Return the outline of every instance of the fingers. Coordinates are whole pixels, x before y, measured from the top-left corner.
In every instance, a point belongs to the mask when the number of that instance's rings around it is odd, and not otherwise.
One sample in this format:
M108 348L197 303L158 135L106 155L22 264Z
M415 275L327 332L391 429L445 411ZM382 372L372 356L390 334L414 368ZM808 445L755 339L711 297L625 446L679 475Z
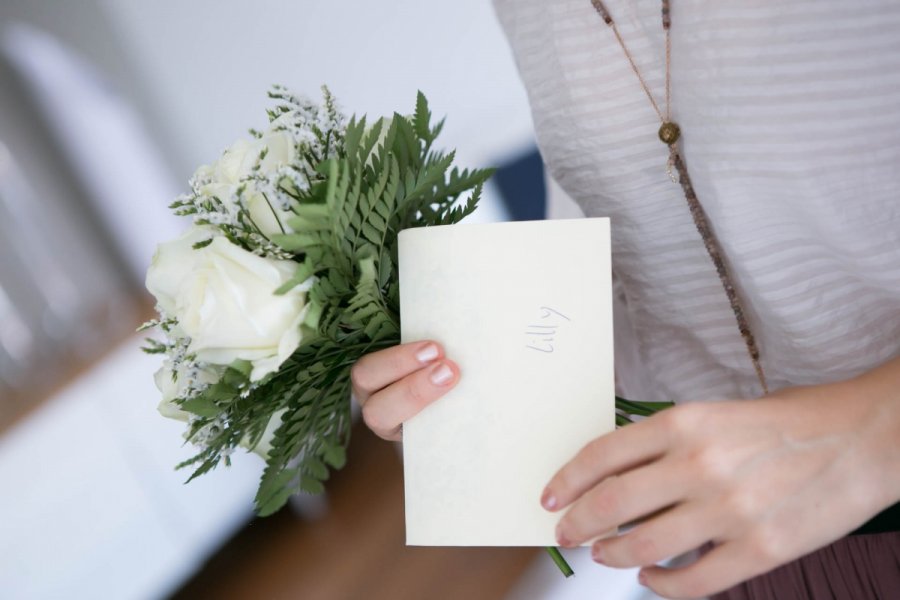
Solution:
M442 396L454 386L459 378L459 367L448 359L441 359L426 367L418 370L368 397L362 406L363 417L366 423L376 434L385 439L396 441L400 439L401 424L419 412L429 404Z
M729 588L741 582L772 569L776 565L766 561L761 561L752 546L738 541L728 541L714 548L695 562L685 567L669 568L654 566L642 568L639 574L640 583L650 588L659 595L667 598L680 599L704 598Z
M396 346L365 355L351 369L351 379L353 394L361 406L364 406L370 395L435 361L443 357L443 350L440 345L430 341L421 341Z
M545 489L541 501L546 510L559 510L567 506L598 483L610 476L651 460L663 454L668 446L668 436L666 432L666 413L662 413L643 421L600 437L586 445L574 458L555 474Z
M560 546L571 547L605 534L617 527L675 504L684 496L686 478L683 472L667 461L663 460L604 480L582 495L559 522L556 532Z
M702 525L711 518L710 511L700 508L694 503L678 505L640 524L626 534L597 541L593 544L592 555L596 562L612 567L623 568L653 565L667 559L695 549L708 542L708 529Z

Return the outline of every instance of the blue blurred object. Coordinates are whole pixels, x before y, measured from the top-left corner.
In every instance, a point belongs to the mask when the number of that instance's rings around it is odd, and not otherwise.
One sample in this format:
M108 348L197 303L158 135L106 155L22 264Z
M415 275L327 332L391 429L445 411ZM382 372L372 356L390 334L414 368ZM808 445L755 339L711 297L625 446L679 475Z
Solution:
M493 178L513 221L536 220L543 220L546 216L546 200L543 162L537 147L533 147L513 160L499 167Z

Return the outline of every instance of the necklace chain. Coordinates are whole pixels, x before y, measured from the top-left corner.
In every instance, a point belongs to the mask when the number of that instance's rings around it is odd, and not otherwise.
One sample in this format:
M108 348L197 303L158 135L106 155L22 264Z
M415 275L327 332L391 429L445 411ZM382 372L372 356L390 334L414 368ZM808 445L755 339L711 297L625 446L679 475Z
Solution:
M665 36L665 116L660 108L627 47L614 20L602 0L591 0L592 5L614 34L639 82L661 122L658 138L669 147L668 172L673 181L681 185L690 213L727 296L756 375L764 394L769 394L767 382L760 360L760 354L746 318L746 314L727 267L724 255L694 190L686 165L677 147L680 136L680 127L671 120L671 46L670 31L671 27L670 0L662 0L662 24Z

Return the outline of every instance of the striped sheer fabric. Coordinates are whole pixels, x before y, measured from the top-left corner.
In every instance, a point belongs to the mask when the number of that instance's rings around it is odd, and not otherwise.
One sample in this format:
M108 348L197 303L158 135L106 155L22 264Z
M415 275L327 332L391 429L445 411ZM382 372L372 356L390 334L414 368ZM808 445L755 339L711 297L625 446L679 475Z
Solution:
M846 379L889 359L900 350L900 2L893 0L795 0L790 2L717 0L679 0L672 5L672 116L682 129L684 155L700 199L727 256L760 349L771 389ZM692 222L681 190L666 174L667 148L656 139L659 121L616 41L587 0L495 0L496 9L514 52L531 103L539 147L559 190L573 199L586 215L612 217L614 273L620 288L616 360L621 393L639 399L709 400L759 396L761 391L724 292ZM659 102L664 99L664 49L659 0L606 0L625 41Z

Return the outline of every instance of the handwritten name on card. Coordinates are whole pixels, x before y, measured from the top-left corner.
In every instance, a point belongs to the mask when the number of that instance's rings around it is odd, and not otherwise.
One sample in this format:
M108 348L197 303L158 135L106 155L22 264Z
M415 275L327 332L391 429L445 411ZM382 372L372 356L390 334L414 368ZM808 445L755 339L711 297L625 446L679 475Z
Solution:
M555 349L554 345L556 338L557 331L564 322L571 322L571 319L553 308L541 305L540 310L541 314L540 318L541 322L528 325L525 333L526 339L526 347L533 350L544 353L553 353Z

